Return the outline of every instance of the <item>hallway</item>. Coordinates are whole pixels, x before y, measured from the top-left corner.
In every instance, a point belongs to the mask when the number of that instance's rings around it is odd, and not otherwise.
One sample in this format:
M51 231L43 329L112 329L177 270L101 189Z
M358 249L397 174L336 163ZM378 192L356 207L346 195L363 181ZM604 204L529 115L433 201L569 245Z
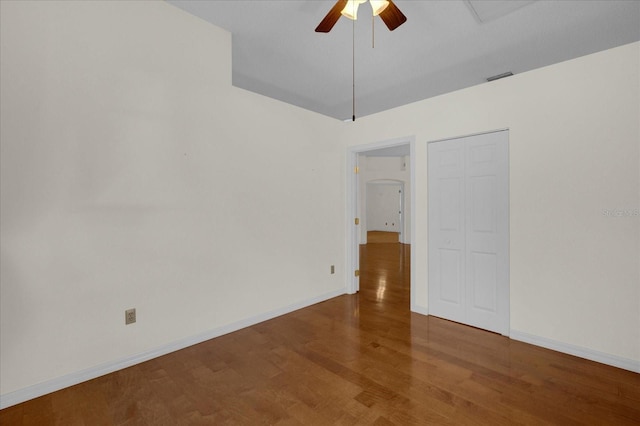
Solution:
M410 306L410 245L397 243L369 243L360 246L360 296L368 302L372 302L378 306L383 314L384 309L388 307L409 312Z

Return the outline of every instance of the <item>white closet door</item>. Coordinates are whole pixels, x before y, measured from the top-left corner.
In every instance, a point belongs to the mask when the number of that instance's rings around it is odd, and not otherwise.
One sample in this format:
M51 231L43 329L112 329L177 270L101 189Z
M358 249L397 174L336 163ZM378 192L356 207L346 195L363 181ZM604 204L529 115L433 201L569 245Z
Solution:
M429 313L438 316L460 322L465 322L465 301L466 297L465 278L465 228L464 200L465 196L464 177L464 143L459 139L445 142L430 143L428 147L428 158L429 224L428 228L429 286Z
M429 312L434 315L508 335L509 327L509 260L508 231L509 227L508 206L508 131L503 131L429 144ZM452 151L459 152L459 166L454 166L451 155ZM454 240L450 237L454 222L457 226ZM452 302L452 293L457 295L456 302ZM460 246L454 246L454 242L461 241Z
M466 243L467 323L477 327L505 334L509 332L509 267L508 166L508 132L503 131L466 138L466 162L465 167L466 199Z

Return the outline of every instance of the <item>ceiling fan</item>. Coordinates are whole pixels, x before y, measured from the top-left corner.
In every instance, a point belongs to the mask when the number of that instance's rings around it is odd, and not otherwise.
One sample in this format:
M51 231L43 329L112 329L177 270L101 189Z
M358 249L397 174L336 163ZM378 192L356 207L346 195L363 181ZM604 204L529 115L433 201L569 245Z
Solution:
M367 0L338 0L332 8L320 23L314 31L319 32L328 33L342 16L346 17L353 20L357 20L357 12L359 4L366 3ZM390 30L393 31L407 20L406 16L399 10L392 0L369 0L373 12L373 16L379 16Z

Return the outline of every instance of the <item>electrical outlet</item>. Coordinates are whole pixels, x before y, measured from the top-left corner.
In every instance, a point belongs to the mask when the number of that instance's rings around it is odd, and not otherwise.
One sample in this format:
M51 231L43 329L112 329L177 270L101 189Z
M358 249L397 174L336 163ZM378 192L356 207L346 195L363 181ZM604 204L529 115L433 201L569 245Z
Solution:
M331 270L331 274L335 274L335 266L333 265L331 265L330 272Z
M131 324L136 322L136 310L134 307L133 309L129 309L125 311L125 325Z

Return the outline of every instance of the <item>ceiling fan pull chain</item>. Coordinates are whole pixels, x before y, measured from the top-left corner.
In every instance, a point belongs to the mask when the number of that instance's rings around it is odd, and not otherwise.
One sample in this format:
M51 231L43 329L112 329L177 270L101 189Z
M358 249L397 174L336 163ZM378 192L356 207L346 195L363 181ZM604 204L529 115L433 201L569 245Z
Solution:
M352 22L352 121L355 121L355 64L355 19Z
M372 48L375 48L375 17L376 16L372 15Z

